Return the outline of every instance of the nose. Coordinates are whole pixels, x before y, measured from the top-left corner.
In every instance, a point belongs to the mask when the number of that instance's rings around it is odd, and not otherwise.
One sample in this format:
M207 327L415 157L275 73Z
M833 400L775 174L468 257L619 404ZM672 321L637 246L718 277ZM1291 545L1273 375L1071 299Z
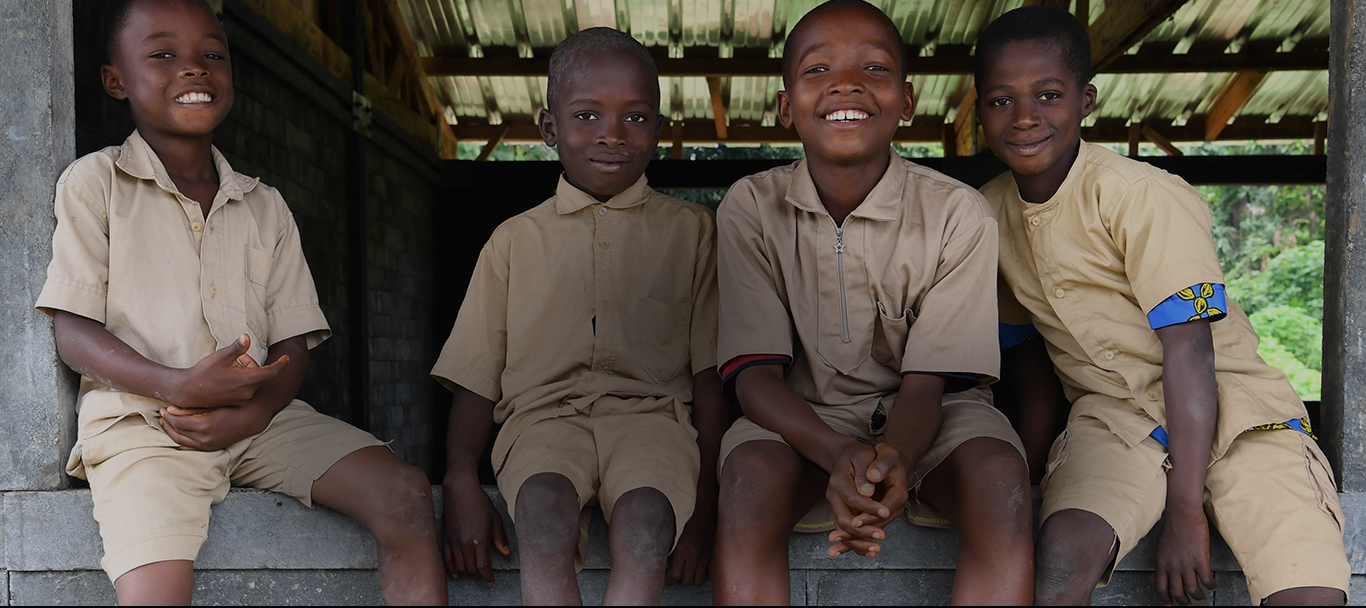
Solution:
M831 81L829 91L832 94L846 94L861 93L865 91L865 83L863 82L864 70L855 66L843 67L834 69L834 77Z
M597 139L597 143L611 147L624 145L627 137L625 123L621 120L610 119L602 121L602 127L599 131Z
M1017 129L1028 129L1038 125L1040 121L1034 103L1027 101L1021 101L1013 105L1011 117L1012 126Z
M183 78L201 78L209 76L209 70L202 60L202 58L194 57L190 57L180 69L180 76Z

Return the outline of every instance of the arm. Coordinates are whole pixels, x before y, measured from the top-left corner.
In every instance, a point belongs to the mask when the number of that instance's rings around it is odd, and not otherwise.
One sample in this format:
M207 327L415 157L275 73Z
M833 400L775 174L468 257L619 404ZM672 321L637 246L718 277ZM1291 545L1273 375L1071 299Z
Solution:
M1189 605L1188 594L1198 600L1206 599L1196 581L1211 589L1216 587L1209 565L1208 523L1202 506L1206 474L1218 415L1217 387L1214 372L1214 354L1209 321L1204 319L1160 328L1156 332L1163 345L1163 371L1171 468L1167 473L1167 499L1159 545L1155 580L1160 598L1169 605L1173 600L1184 605Z
M877 456L875 449L834 431L816 413L808 402L788 387L783 376L782 365L756 365L741 370L736 380L737 395L745 415L761 426L777 433L802 456L826 471L830 475L826 496L836 510L837 522L843 508L844 522L842 528L848 527L854 513L867 513L886 518L892 515L891 510L873 498L875 487L866 477L866 472Z
M119 390L166 402L186 409L205 409L244 406L250 403L261 385L276 378L289 363L288 356L264 367L247 367L250 357L244 356L250 345L250 338L245 335L232 345L218 350L189 369L170 368L149 360L108 331L102 324L82 316L59 310L55 314L55 331L59 354L64 362L78 373Z
M909 373L904 375L888 419L884 442L875 447L876 459L867 467L866 479L877 486L872 496L887 515L875 511L840 513L848 507L833 504L839 526L828 539L833 543L830 553L835 556L851 550L871 557L881 549L879 541L885 538L885 526L901 515L908 500L914 466L926 453L938 434L942 424L942 400L945 381L944 377L928 374Z
M500 517L480 483L477 470L493 427L494 402L473 392L460 387L453 398L447 433L447 471L442 483L444 500L443 517L443 554L448 574L457 579L460 573L477 574L489 584L495 582L488 549L491 541L504 556L511 554Z
M692 517L687 524L670 559L668 579L686 586L703 584L710 576L709 567L716 534L719 482L717 476L719 452L722 437L735 420L722 390L721 380L715 368L709 368L694 375L692 421L698 432L697 440L701 456L695 507Z
M213 408L186 408L174 405L162 408L161 427L181 446L208 451L223 449L236 442L264 431L272 419L294 399L305 377L309 358L305 336L295 336L272 345L268 350L266 368L279 368L279 373L275 377L260 384L253 397L244 404ZM246 369L258 368L249 356L242 355L237 358ZM241 341L244 349L248 346L250 338Z

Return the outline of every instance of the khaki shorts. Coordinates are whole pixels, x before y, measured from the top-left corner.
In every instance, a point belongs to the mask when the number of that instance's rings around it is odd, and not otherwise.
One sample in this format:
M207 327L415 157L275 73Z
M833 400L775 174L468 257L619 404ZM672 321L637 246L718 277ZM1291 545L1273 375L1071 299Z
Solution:
M1311 438L1295 430L1247 431L1234 440L1226 454L1208 468L1204 498L1208 518L1228 543L1245 574L1254 604L1281 590L1306 586L1331 587L1347 592L1350 572L1343 543L1343 518L1331 472L1320 449ZM1160 519L1166 503L1166 449L1151 436L1132 449L1097 419L1078 415L1053 445L1044 481L1040 521L1063 509L1077 509L1094 513L1110 524L1119 539L1119 554L1102 578L1101 587L1108 583L1115 566Z
M597 503L610 526L615 501L630 491L641 488L655 488L669 500L675 515L675 544L694 511L700 460L696 431L688 423L677 420L671 400L658 400L660 408L645 407L646 413L611 414L610 402L616 398L608 396L598 399L585 414L562 416L539 421L524 429L514 442L502 466L496 473L498 487L508 503L510 515L516 520L517 495L524 482L540 473L555 473L565 476L575 487L581 511L579 548L576 557L576 570L582 569L586 554L590 507Z
M1006 417L991 405L991 394L987 388L980 387L944 395L941 430L927 452L915 465L915 483L906 510L908 521L923 527L952 528L950 521L933 506L918 497L919 483L959 446L970 439L979 438L999 439L1015 447L1024 459L1024 447ZM816 413L835 431L873 446L882 441L881 424L874 424L873 417L880 414L884 420L894 396L868 406L815 406ZM719 475L729 454L741 444L752 441L769 440L787 444L780 435L742 417L731 428L722 439L718 471ZM798 532L823 532L835 529L834 513L828 502L822 499L801 520L793 529Z
M265 431L216 452L183 450L158 426L152 426L156 413L129 415L96 436L86 439L73 450L68 473L89 480L96 517L106 551L101 564L112 582L136 567L167 560L195 560L207 533L211 506L224 500L231 485L265 489L293 496L311 508L311 485L342 457L362 448L384 444L369 434L334 418L319 413L297 399L274 417Z

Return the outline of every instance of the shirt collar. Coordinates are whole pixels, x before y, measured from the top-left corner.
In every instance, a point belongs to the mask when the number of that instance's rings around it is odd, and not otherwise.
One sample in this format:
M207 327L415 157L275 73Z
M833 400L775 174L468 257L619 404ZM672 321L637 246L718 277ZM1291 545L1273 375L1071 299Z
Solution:
M873 220L893 220L900 216L903 204L902 199L906 177L905 160L901 158L889 146L888 151L892 158L884 174L869 194L853 211L850 215ZM814 213L829 214L820 201L819 195L808 167L806 158L797 162L785 199L797 208Z
M601 204L614 209L625 209L643 204L648 197L649 191L646 178L643 174L634 184L605 202L599 201L592 196L569 183L562 172L556 191L556 209L559 214L571 214L593 205Z
M173 194L182 194L169 176L162 162L152 148L136 129L125 141L121 147L119 159L115 163L117 167L134 178L153 181L164 190ZM236 172L216 147L211 147L212 158L220 178L219 190L228 200L240 200L259 183L259 178L249 177Z

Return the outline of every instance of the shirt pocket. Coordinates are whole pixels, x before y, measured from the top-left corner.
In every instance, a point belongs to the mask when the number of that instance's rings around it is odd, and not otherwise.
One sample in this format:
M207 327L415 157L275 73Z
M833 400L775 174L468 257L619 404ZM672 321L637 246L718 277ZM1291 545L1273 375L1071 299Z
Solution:
M274 258L267 253L248 246L245 250L246 287L244 297L244 308L247 326L253 337L253 345L264 346L269 338L267 332L269 328L268 314L266 308L268 286Z
M874 328L872 355L876 361L889 368L900 371L907 343L910 326L915 322L916 316L909 307L901 311L899 316L894 316L882 302L877 303L878 318Z
M1305 461L1310 484L1314 492L1318 507L1323 512L1333 517L1340 530L1343 530L1344 516L1338 498L1337 491L1331 471L1327 465L1321 452L1309 437L1297 431L1289 431L1279 430L1271 432L1294 432L1299 435L1302 442Z
M676 378L689 362L690 356L687 341L679 338L690 336L690 306L686 303L669 303L642 297L639 332L640 342L638 346L642 359L642 366L648 375L659 385L664 385Z

